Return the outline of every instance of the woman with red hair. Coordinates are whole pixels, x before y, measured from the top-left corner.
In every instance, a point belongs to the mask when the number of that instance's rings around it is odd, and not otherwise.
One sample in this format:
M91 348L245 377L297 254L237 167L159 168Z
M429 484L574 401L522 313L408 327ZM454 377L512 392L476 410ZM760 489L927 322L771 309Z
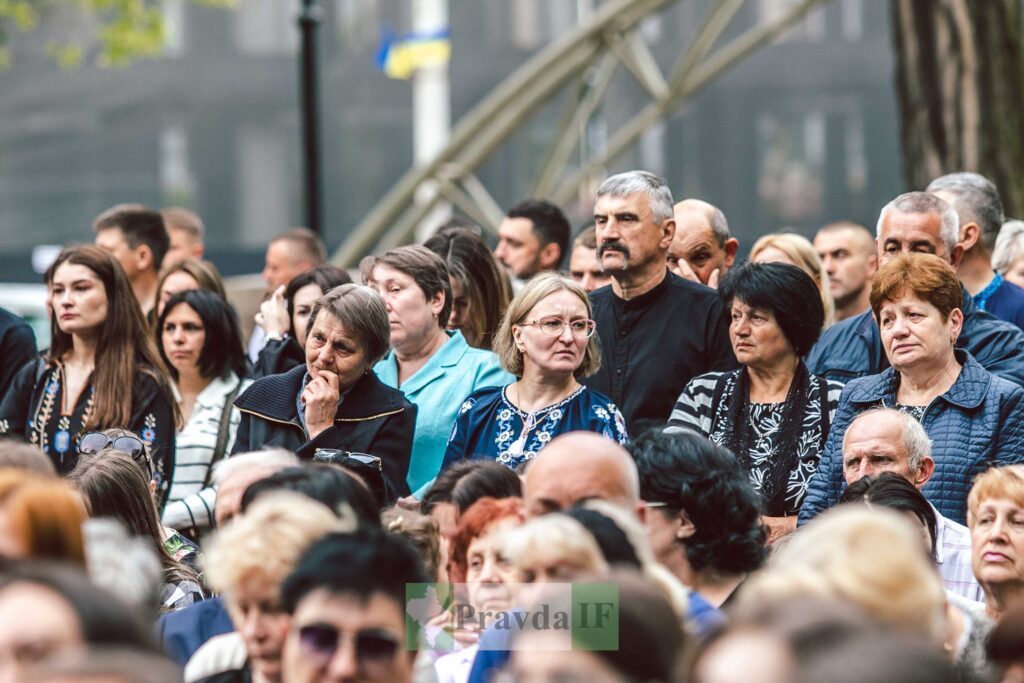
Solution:
M514 596L507 585L518 581L516 572L499 551L501 533L524 524L525 516L521 499L517 497L500 499L485 497L472 504L460 517L458 527L451 540L449 574L453 583L466 585L467 596L459 596L459 603L468 600L475 613L507 611L512 608ZM439 683L466 683L476 654L479 632L475 624L460 624L456 634L456 639L469 645L460 650L441 657L434 663Z
M71 563L84 568L85 562L83 546L82 525L87 516L81 500L72 488L59 479L44 477L23 470L3 469L0 473L0 555L13 558L27 558Z

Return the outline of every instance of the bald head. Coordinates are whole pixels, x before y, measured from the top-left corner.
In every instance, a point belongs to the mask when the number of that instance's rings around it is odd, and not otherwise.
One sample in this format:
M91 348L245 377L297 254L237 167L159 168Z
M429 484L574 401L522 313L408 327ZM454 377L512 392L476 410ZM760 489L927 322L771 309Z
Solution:
M524 496L528 514L532 517L569 508L578 503L592 499L605 500L633 513L639 507L639 481L636 466L630 454L615 441L591 432L572 432L558 437L550 442L526 470Z
M846 483L850 484L868 475L874 476L884 471L892 472L904 478L919 488L927 482L934 470L934 462L931 457L931 442L924 429L912 415L890 408L875 408L860 414L848 426L843 439L843 470Z
M719 270L719 277L724 276L734 262L739 242L731 236L727 220L722 211L710 203L697 199L686 199L673 206L676 231L667 256L669 268L678 273L674 266L683 260L702 283L707 284L713 271Z

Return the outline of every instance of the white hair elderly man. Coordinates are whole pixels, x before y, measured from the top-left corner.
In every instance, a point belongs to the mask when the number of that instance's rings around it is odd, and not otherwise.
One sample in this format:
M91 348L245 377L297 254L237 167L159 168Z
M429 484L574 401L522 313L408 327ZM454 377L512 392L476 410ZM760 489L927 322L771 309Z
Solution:
M892 408L878 408L861 413L850 424L844 436L843 447L843 472L847 486L866 476L887 472L891 472L904 478L920 490L930 478L936 466L931 456L931 441L920 423L911 415ZM983 601L983 594L974 576L971 563L971 537L967 527L943 516L932 506L936 519L935 556L945 587L949 590L975 601Z
M594 291L591 295L603 356L600 371L583 381L591 388L609 397L623 411L629 431L637 431L644 421L664 423L671 413L675 400L692 377L714 370L728 370L737 366L728 337L729 318L715 291L668 272L665 259L675 233L672 193L663 179L644 171L633 171L609 177L598 188L594 212L599 262L612 277L612 287Z
M878 218L876 245L880 267L899 253L930 253L945 259L956 269L960 264L964 250L960 239L959 218L955 210L939 197L926 192L911 192L899 196L882 209ZM827 329L805 359L810 373L845 382L853 378L881 373L889 364L882 348L880 332L873 312L869 310L847 319ZM978 307L968 291L963 289L963 312L964 321L958 344L972 355L986 370L1020 385L1024 385L1024 355L1018 351L1024 347L1024 334L1016 326L999 319Z

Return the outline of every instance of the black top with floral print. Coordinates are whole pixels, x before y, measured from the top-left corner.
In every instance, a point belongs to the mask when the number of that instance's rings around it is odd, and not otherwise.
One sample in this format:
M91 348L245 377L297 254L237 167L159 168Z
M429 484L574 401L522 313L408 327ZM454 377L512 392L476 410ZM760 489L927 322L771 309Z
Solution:
M11 389L0 405L0 436L16 436L40 448L49 455L58 473L64 475L71 471L78 460L78 443L83 433L91 430L82 428L93 408L95 388L91 377L69 413L63 410L64 372L60 361L39 361L26 365L17 375ZM130 396L132 403L130 422L126 425L105 425L100 428L121 427L138 434L150 447L153 465L153 473L163 500L173 467L175 426L172 400L150 374L140 371L135 374Z

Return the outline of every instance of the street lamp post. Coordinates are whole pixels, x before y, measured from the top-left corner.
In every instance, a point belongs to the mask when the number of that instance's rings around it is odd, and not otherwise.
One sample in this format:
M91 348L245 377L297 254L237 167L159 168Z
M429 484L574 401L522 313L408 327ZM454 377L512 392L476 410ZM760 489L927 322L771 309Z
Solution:
M319 145L319 92L316 30L321 20L322 10L317 0L303 0L301 13L298 20L301 36L300 89L303 142L303 157L306 219L307 226L317 234L323 236L321 193L322 180Z

